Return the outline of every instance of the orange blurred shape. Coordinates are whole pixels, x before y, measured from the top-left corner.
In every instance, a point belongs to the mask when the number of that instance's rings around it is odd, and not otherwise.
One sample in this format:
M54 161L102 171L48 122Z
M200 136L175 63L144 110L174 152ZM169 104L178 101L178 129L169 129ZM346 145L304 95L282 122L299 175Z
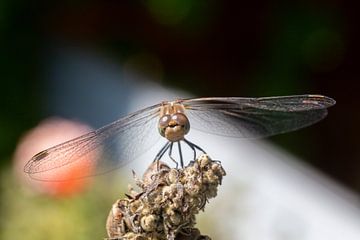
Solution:
M96 151L86 155L86 159L81 159L73 163L50 171L52 175L56 175L56 178L61 179L69 179L65 181L44 181L31 179L23 170L26 163L37 153L43 150L86 133L92 130L89 126L79 122L58 118L49 118L39 123L36 127L25 134L21 139L15 151L14 158L14 170L17 177L31 189L37 192L56 197L66 197L83 191L89 183L90 178L75 179L71 176L91 175L94 170L94 165L89 165L88 162L95 162L97 155Z

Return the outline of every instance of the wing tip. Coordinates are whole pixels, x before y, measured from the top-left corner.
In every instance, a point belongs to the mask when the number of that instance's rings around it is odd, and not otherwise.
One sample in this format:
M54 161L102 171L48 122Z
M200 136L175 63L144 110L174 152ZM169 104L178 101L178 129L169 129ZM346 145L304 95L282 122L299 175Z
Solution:
M33 163L38 162L43 159L49 155L49 152L46 150L44 150L34 155L25 165L23 171L24 169L24 172L29 174L33 173L33 169L32 169L34 165L33 164Z
M310 94L312 95L308 95L308 96L311 100L312 101L316 102L321 105L327 108L334 106L336 103L336 101L332 98L324 95L316 94Z
M25 165L23 169L24 172L28 174L32 173L31 172L32 164L32 160L29 160Z

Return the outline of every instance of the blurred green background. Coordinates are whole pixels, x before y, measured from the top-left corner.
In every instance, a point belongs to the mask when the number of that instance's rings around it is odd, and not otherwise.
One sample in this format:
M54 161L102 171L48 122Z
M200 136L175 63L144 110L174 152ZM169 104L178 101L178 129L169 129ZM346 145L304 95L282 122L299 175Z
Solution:
M0 5L0 105L0 164L1 169L0 208L1 216L0 239L20 239L25 233L27 239L89 239L105 237L104 225L105 217L100 214L108 211L114 199L114 194L98 193L103 188L95 186L83 195L57 200L24 194L11 173L13 152L22 134L50 114L44 110L47 106L46 77L48 66L44 59L49 58L49 48L56 42L62 41L70 45L92 48L111 58L120 65L134 56L147 56L152 64L135 64L139 71L158 78L161 84L185 90L197 96L263 96L319 93L335 98L338 104L330 110L329 117L321 123L303 130L275 137L270 139L355 191L360 192L360 155L358 139L360 115L358 58L359 60L359 4L354 1L242 1L228 0L221 1L159 0L125 1L41 1L1 0ZM53 223L54 231L45 225L44 221ZM95 198L100 194L104 195L108 202ZM33 226L29 226L27 218L31 218ZM63 211L70 208L75 211ZM58 219L70 219L65 222ZM41 215L37 215L40 207Z

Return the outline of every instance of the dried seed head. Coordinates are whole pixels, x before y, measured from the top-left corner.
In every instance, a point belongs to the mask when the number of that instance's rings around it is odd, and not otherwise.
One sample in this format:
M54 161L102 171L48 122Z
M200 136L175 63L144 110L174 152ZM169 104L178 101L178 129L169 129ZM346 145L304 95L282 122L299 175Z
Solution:
M163 162L159 161L155 161L149 166L143 175L142 179L144 186L149 186L154 183L154 178L155 176L159 177L163 174L160 173L164 173L170 170L170 167Z
M209 157L206 155L201 155L199 158L198 163L200 166L200 168L204 168L208 166L209 165L209 161L211 161Z
M143 216L140 221L142 229L147 232L151 232L156 230L156 227L158 223L158 217L156 215L150 214L151 215Z
M206 236L202 236L198 230L194 228L195 222L195 215L201 210L203 210L208 199L216 196L217 192L217 188L221 183L225 172L221 166L220 162L211 160L207 155L201 155L198 159L191 163L183 169L170 169L165 163L153 163L144 174L140 181L134 173L135 182L141 190L138 194L131 188L131 194L123 200L119 200L114 204L107 221L107 226L108 236L112 239L122 239L127 240L131 239L162 240L171 239L175 240L184 239L211 239Z
M181 222L182 218L181 214L177 212L173 212L173 213L169 215L171 223L173 224L171 225L179 226Z
M170 169L169 174L168 172L167 183L169 184L176 183L178 181L179 177L179 173L177 169Z

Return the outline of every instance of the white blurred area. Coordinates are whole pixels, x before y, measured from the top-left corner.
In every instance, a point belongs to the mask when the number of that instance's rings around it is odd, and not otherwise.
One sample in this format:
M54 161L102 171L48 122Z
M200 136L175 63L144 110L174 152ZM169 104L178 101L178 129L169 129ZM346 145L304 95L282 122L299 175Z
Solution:
M214 239L269 240L360 240L360 208L358 196L352 193L305 164L297 158L266 142L251 142L244 140L216 136L191 130L188 139L204 148L212 158L221 160L227 173L216 199L211 199L205 211L198 219L200 230ZM49 61L48 83L46 91L47 104L45 111L49 114L82 121L96 128L113 121L119 117L163 100L190 97L185 93L162 87L160 83L163 69L154 69L155 73L149 77L136 73L134 61L129 64L123 58L123 65L104 58L100 54L73 48L63 47L56 50ZM132 168L140 175L153 158L161 142L141 157L125 167L125 171L118 171L130 177ZM151 67L157 57L147 57ZM158 60L153 66L161 66ZM148 78L155 81L151 84Z

